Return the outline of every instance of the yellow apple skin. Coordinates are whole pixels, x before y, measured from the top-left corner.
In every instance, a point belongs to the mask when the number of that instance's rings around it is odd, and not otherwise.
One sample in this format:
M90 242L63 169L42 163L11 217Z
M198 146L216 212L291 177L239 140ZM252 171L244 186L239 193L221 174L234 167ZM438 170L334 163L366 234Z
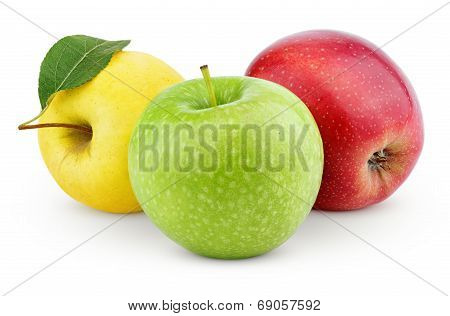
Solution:
M114 54L108 66L90 81L74 89L58 92L41 118L39 123L66 123L91 126L93 135L68 128L55 127L39 129L38 135L41 154L51 174L62 189L77 201L99 210L116 213L127 213L141 210L132 190L128 173L128 146L132 131L139 117L151 99L164 89L183 80L177 72L159 59L145 53L120 51Z

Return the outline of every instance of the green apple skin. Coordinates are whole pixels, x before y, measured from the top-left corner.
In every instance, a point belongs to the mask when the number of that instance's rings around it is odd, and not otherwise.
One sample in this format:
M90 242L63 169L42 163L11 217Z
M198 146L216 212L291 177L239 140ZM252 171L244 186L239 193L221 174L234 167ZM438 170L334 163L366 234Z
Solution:
M195 79L177 84L165 90L151 102L141 117L130 141L129 152L129 167L131 183L136 196L146 214L168 237L194 253L209 257L227 259L247 258L263 254L277 247L289 238L309 213L314 203L320 186L323 168L323 150L321 137L316 124L309 110L293 93L278 85L264 80L247 77L215 77L212 81L218 105L214 107L209 106L207 88L203 79ZM307 170L299 162L292 169L287 162L280 170L273 171L263 166L257 171L250 171L240 163L241 152L234 146L232 151L227 150L229 143L237 144L243 136L240 129L230 135L226 129L218 129L217 141L213 143L218 156L218 165L211 171L195 168L187 172L174 167L176 140L175 134L167 137L169 145L163 146L162 133L158 133L156 146L159 153L169 150L168 158L147 154L140 162L150 165L158 160L160 164L155 170L149 171L139 165L139 129L147 123L162 129L165 125L189 124L195 130L206 124L217 126L225 124L255 124L261 126L273 117L269 124L276 124L286 129L294 125L299 132L305 125L310 126L301 146ZM258 155L277 157L281 154L289 156L289 145L274 136L270 150L263 146L265 153L256 152L256 146L249 146L247 155L255 160ZM181 135L178 140L181 145L179 161L184 161L183 150L187 145L201 152L207 153L196 138ZM233 169L226 168L227 161L232 161ZM163 160L168 161L169 168L163 168Z

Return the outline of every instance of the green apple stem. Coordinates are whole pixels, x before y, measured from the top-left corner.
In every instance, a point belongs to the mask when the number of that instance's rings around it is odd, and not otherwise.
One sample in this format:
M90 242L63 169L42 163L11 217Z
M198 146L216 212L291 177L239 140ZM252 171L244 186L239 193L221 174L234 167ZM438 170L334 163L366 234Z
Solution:
M200 68L204 78L208 92L210 98L210 102L212 107L216 107L217 106L217 102L210 74L207 64L200 67Z

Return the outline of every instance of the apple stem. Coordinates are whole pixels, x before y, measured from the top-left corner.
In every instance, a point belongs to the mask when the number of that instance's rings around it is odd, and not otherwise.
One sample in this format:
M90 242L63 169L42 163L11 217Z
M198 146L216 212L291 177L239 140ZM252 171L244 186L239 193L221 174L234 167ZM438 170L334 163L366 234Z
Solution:
M390 169L389 165L388 164L388 153L383 149L381 150L376 152L372 155L368 161L369 168L372 170L379 170L380 168L386 171Z
M48 103L47 105L38 115L31 119L19 125L18 128L20 130L35 129L52 127L56 127L71 128L91 135L93 134L92 129L91 127L87 126L73 124L65 123L51 123L33 124L29 124L36 120L40 118L45 113L49 106Z
M34 124L30 125L24 124L19 125L18 129L20 130L35 129L43 128L56 127L69 128L77 130L92 135L92 130L90 127L86 126L64 123L43 123L41 124Z
M217 106L217 102L213 86L209 70L207 65L204 65L200 67L200 69L203 75L206 85L210 99L210 102L213 108Z

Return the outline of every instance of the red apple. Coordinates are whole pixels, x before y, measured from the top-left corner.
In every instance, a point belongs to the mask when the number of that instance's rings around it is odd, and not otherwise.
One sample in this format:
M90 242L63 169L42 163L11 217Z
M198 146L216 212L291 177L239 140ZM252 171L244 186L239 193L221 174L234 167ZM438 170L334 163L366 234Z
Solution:
M323 179L319 194L314 206L318 209L336 211L358 209L382 201L391 195L409 175L417 161L423 146L423 125L420 107L412 86L397 65L383 52L370 42L350 34L334 31L319 30L298 33L279 40L264 50L253 60L246 73L247 75L273 81L289 89L305 102L315 118L320 130L324 144L325 160Z

